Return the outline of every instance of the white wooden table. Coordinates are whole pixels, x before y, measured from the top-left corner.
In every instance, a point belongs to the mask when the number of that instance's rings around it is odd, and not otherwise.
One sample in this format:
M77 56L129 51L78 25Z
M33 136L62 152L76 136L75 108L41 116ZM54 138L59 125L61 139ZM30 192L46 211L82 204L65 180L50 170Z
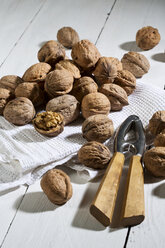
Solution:
M87 38L96 44L102 55L121 58L123 54L130 50L139 51L135 44L135 35L137 30L143 26L151 25L158 28L162 38L160 44L150 51L142 52L149 60L151 65L151 69L140 81L148 83L149 88L151 84L164 89L165 79L164 67L165 57L163 53L165 49L165 0L60 0L0 0L0 77L9 74L14 74L22 76L27 67L37 62L37 53L43 42L52 39L56 39L56 34L58 29L64 26L71 26L77 30L81 39ZM105 228L94 219L89 213L89 206L98 186L99 182L84 183L71 169L65 169L70 176L73 186L73 197L66 205L59 207L52 205L42 192L38 181L30 187L22 186L13 190L5 191L0 193L0 247L5 248L60 248L79 248L86 247L92 248L111 247L115 248L128 247L146 248L165 247L165 237L164 233L165 219L164 211L165 207L165 185L164 181L145 179L145 193L146 215L145 221L140 225L130 229L124 228Z

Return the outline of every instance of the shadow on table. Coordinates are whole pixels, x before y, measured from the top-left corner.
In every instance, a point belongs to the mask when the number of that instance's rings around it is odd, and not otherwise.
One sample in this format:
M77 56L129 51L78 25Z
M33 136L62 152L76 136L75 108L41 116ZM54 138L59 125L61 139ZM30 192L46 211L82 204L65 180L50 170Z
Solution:
M165 183L161 183L163 184L159 185L152 190L152 195L156 196L160 198L165 198Z
M165 53L158 53L153 55L152 54L151 58L156 61L161 62L165 62Z
M14 188L1 191L0 192L0 197L4 195L14 191L18 189L20 187L18 186L16 187L14 187Z
M119 45L120 48L126 51L131 51L140 52L143 50L141 49L137 46L135 41L128 41L130 42L125 42Z
M19 207L19 210L24 212L31 213L38 213L50 211L54 211L56 208L61 207L56 205L55 205L49 201L45 194L42 192L31 192L29 193L25 193L27 194L23 197L23 201L22 198L22 196L19 197L14 204L13 208L17 210ZM19 203L20 201L20 205Z

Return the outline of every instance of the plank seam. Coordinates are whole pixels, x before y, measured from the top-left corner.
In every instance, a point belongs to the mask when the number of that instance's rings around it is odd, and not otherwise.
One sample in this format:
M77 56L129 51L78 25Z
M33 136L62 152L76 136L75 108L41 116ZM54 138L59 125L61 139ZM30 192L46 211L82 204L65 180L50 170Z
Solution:
M6 57L0 65L0 69L1 68L12 52L19 42L23 36L29 28L30 26L34 21L40 12L43 7L47 1L48 0L44 0L43 3L38 10L34 15L27 26L26 25L25 29L20 36L11 49Z
M100 32L95 43L95 45L96 45L102 33L109 18L114 8L117 1L118 0L115 0L110 10L107 14L107 16L103 25L103 27L102 27Z
M127 247L127 243L129 238L131 227L129 227L128 230L125 241L123 248L126 248Z
M0 243L0 248L2 248L3 245L7 236L14 221L18 211L21 205L26 194L29 187L28 185L27 187L20 202L20 203L17 208L13 218L10 223L6 233L3 239L1 245Z

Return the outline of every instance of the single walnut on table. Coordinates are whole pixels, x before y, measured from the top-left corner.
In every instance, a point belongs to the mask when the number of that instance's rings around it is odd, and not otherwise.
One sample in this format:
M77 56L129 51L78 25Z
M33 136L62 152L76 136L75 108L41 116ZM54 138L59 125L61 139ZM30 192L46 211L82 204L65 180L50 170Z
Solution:
M11 75L7 75L3 77L0 80L0 88L6 89L10 91L12 95L13 94L14 94L15 89L19 84L23 83L22 77L21 79L19 76Z
M49 64L53 67L54 67L56 63L65 58L65 50L63 46L57 42L53 40L49 40L51 41L46 42L41 48L38 52L38 60L41 62L45 62Z
M111 156L111 154L109 150L106 146L101 143L95 141L91 141L83 145L80 149L78 153L78 158L81 163L88 167L96 169L102 169L106 168L110 160Z
M18 97L14 99L10 101L9 101L5 107L3 114L6 120L7 120L11 123L12 123L16 125L24 125L30 122L31 122L35 115L35 111L34 107L32 103L28 98L22 97Z
M64 172L62 170L56 169L51 169L43 176L40 183L41 185L41 187L48 198L53 204L61 205L67 202L72 196L72 187L69 176Z
M101 114L103 114L108 115L110 111L111 107L110 102L107 97L103 94L98 92L94 93L91 93L85 96L82 101L81 108L82 114L84 118L86 118L92 115Z
M62 60L58 62L55 66L55 69L60 69L58 70L63 69L65 69L69 71L70 73L71 71L71 73L75 79L77 79L81 77L80 72L80 71L77 66L76 66L72 60L66 59L64 60Z
M148 27L144 27L139 30L138 31L136 35L136 42L137 46L141 48L143 50L149 50L156 46L160 41L160 35L158 31L159 30L150 26L146 26Z
M11 92L9 90L2 88L0 88L0 115L4 114L3 113L3 111L8 101L10 100L11 96Z
M79 36L78 34L73 28L69 27L65 27L61 28L59 31L58 29L57 35L57 39L64 47L69 48L73 48L71 47L79 41Z
M99 115L94 115L89 117L83 122L82 126L82 130L83 136L87 141L91 141L104 142L112 136L114 132L114 128L112 120L108 118L108 116L101 114L97 114Z
M77 100L81 103L84 96L90 93L94 93L97 92L98 88L98 87L94 80L90 77L85 76L83 77L82 77L74 82L72 92L71 90L71 94L75 96Z
M38 131L40 133L50 137L54 137L61 133L64 129L64 124L63 117L61 114L50 111L48 111L46 112L38 113L33 121L33 124L37 132Z
M150 132L154 135L156 135L162 132L163 130L164 128L165 130L165 111L156 111L158 112L154 113L152 117L149 121L149 128Z
M67 94L65 95L54 98L47 103L46 107L46 111L51 111L59 113L64 117L64 121L65 125L66 125L72 122L77 119L80 113L80 105L79 103L74 96Z
M116 111L121 110L123 106L128 105L128 99L127 94L123 88L115 84L104 84L100 87L99 91L104 94L106 95L109 100L111 104L111 110Z

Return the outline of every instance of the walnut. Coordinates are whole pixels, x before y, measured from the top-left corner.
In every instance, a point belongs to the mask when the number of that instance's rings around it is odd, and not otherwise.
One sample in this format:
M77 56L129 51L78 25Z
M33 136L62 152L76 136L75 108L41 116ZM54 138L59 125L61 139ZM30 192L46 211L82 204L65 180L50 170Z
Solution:
M80 41L74 45L73 44L71 55L74 61L80 66L84 69L87 70L92 67L94 67L98 60L100 56L100 54L98 50L95 45L88 40L82 40Z
M111 83L113 82L115 77L117 76L117 67L115 62L111 59L113 58L104 57L100 57L96 65L95 70L94 69L93 73L96 79L100 84L104 84Z
M111 104L111 110L116 111L121 110L123 106L128 105L128 99L127 94L123 88L115 84L104 84L100 87L99 91L104 94L106 95L109 100Z
M111 107L110 102L107 97L103 94L98 92L94 93L91 93L85 96L82 101L81 109L83 117L86 118L92 115L101 114L103 114L108 115L110 111Z
M120 70L124 69L123 68L122 64L119 60L118 58L112 57L108 57L108 61L115 65L117 67L117 71Z
M125 54L124 53L123 59L122 57L121 61L123 65L123 69L126 70L130 71L134 76L138 78L142 77L145 73L147 73L150 67L149 61L147 59L144 55L136 52L129 52Z
M148 171L149 171L156 177L165 177L165 147L154 147L149 150L145 152L144 157L144 164Z
M72 196L72 187L69 176L61 170L57 169L52 169L45 173L41 180L40 184L42 189L47 196L50 201L54 204L61 205L67 202Z
M2 88L0 88L0 115L4 114L3 113L3 111L8 101L10 100L11 96L11 92L9 90Z
M154 140L154 146L156 146L165 147L165 129L159 134L158 134Z
M73 84L74 79L73 78L72 74L67 70L63 69L64 70L55 70L49 73L46 78L45 83L45 89L48 94L51 98L54 98L56 96L63 95L68 93L72 90Z
M53 40L49 40L51 41L46 42L41 48L38 52L38 60L41 62L45 62L49 64L50 64L53 68L56 63L65 58L65 50L63 46L57 42Z
M80 72L80 71L77 66L76 66L72 60L67 59L65 60L58 61L60 62L55 65L55 69L65 69L72 73L73 77L76 79L80 78L81 77Z
M159 134L164 128L165 130L165 111L156 111L158 112L154 113L152 117L149 121L149 129L152 134L155 135Z
M127 95L128 95L132 94L136 87L136 79L134 75L130 72L126 70L119 70L117 73L117 75L114 81L114 84L116 84L120 86L126 91Z
M48 102L46 106L46 111L51 111L59 113L63 115L64 119L64 121L65 125L66 125L77 119L80 113L80 108L79 103L74 96L66 94L67 95L60 96L53 99Z
M108 116L101 114L97 114L99 115L94 115L89 117L83 122L82 126L82 130L83 136L87 141L91 141L104 142L112 136L114 132L114 128L112 120L108 118Z
M19 84L23 82L23 81L20 77L13 75L7 75L3 77L0 80L0 88L3 88L9 90L13 95L15 90L15 89Z
M78 34L73 28L69 27L64 27L59 30L58 31L57 35L57 39L64 47L68 48L72 48L73 45L79 41L79 36Z
M34 107L32 103L28 98L23 97L19 97L14 99L10 101L9 101L5 107L3 114L6 120L7 120L11 123L12 123L16 125L24 125L30 122L31 122L35 115L35 111Z
M35 64L29 67L25 72L23 76L23 80L26 82L37 82L44 81L46 77L46 76L49 72L51 70L51 66L49 64L45 63L39 63Z
M101 143L95 141L91 141L83 145L78 152L78 158L81 163L88 167L96 169L102 169L106 168L110 160L111 156L110 150L104 145Z
M64 125L63 116L60 114L55 112L49 111L45 111L47 112L42 112L37 114L35 119L33 120L33 124L36 130L37 131L42 134L50 137L54 137L61 133L64 129Z
M139 30L138 31L136 35L136 42L137 46L141 48L143 50L149 50L156 46L160 41L160 35L158 31L159 30L150 26L146 26L148 27L144 27Z
M83 77L82 77L74 82L72 92L71 90L71 94L73 94L80 103L81 103L84 96L90 93L94 93L97 92L98 88L98 87L94 80L90 77L85 76Z
M44 103L44 94L43 92L37 83L27 82L25 82L17 86L17 88L15 90L15 96L18 97L25 97L31 100L34 105L34 106L38 106Z

